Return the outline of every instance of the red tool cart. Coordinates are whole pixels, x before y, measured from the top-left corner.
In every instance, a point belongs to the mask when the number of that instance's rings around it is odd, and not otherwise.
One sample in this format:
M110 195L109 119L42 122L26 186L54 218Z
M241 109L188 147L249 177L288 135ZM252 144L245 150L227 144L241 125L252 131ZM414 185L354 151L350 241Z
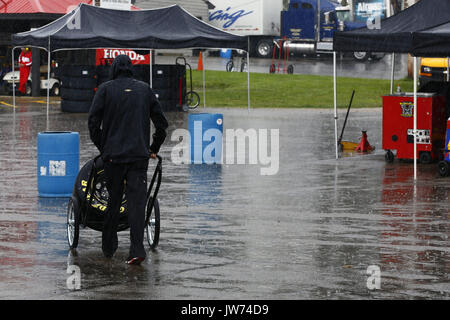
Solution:
M414 159L414 117L414 97L412 93L399 94L383 96L383 101L382 146L386 153L385 158L387 162L392 162L394 159L393 149L397 151L396 155L398 159ZM420 163L431 163L432 161L440 158L445 141L446 115L445 97L434 93L418 93L417 126L417 158Z

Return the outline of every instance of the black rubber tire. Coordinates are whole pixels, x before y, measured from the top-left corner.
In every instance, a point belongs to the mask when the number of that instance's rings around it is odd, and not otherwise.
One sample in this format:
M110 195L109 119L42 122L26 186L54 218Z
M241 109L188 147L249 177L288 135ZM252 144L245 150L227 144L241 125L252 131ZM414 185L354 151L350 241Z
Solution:
M95 78L84 78L72 77L62 76L60 79L61 87L72 89L94 89L97 85L97 79Z
M440 161L438 164L438 171L441 177L447 177L449 175L450 171L450 166L448 162L444 161Z
M80 208L79 204L75 197L71 197L68 204L67 211L67 236L68 244L70 249L76 249L78 245L79 236L80 216L79 208Z
M287 73L289 74L293 74L294 72L294 66L293 65L289 65L287 69Z
M95 76L96 72L96 68L95 66L85 65L63 65L58 67L58 71L56 72L59 77L67 76L70 77L88 78L92 78Z
M273 74L274 72L275 74L276 68L275 64L271 64L273 65L270 65L269 72L269 73Z
M262 39L258 41L255 47L256 55L257 57L262 58L268 58L272 56L273 46L271 40L266 39Z
M365 52L361 51L362 52L353 52L352 54L353 58L357 61L363 62L368 60L371 55L369 52Z
M179 86L179 79L178 79L166 77L164 78L153 78L152 81L152 85L153 89L169 89L174 87ZM176 81L177 79L178 81L178 82Z
M75 101L62 99L61 102L61 109L63 112L78 113L88 113L90 109L91 103L90 101Z
M200 103L200 97L197 92L192 91L188 91L190 92L186 93L186 105L187 105L189 109L193 109L197 108Z
M432 156L430 152L421 152L419 155L419 163L424 164L428 164L432 163Z
M154 205L150 215L149 224L145 226L146 235L147 237L147 241L151 249L153 250L157 247L159 243L160 233L160 211L158 199L155 199ZM150 207L152 198L150 197L149 201L148 202L146 210L146 215ZM149 226L153 227L152 232L153 230L152 234L150 233Z
M87 101L91 102L94 98L95 92L93 89L73 89L64 87L62 88L61 89L61 98L65 100L78 101Z
M231 60L227 62L226 67L226 71L228 72L232 72L234 67L234 62Z
M154 93L158 99L159 100L169 100L173 98L174 98L173 93L174 93L173 90L163 89L154 89ZM179 95L180 94L176 95L179 96Z
M240 72L242 72L246 71L247 65L247 61L246 63L245 61L241 63Z
M61 92L60 91L60 85L58 84L54 84L50 91L50 95L53 96L60 96Z
M394 159L394 155L392 151L391 150L387 150L385 154L385 161L388 163L393 163Z

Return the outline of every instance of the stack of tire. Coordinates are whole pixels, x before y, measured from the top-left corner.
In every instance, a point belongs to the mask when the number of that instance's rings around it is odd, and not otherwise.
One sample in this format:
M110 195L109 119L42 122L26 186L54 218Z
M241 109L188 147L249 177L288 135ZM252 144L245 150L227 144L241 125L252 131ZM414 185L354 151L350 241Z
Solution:
M97 86L98 87L99 86L103 83L110 80L110 76L111 66L107 64L101 64L103 65L98 65L96 68Z
M160 102L163 111L183 111L183 105L185 104L186 88L186 65L174 64L176 65L154 65L152 69L152 86L155 94Z
M61 86L61 108L63 112L82 113L88 113L95 93L95 88L97 87L96 66L80 65L66 65L58 68L58 74Z

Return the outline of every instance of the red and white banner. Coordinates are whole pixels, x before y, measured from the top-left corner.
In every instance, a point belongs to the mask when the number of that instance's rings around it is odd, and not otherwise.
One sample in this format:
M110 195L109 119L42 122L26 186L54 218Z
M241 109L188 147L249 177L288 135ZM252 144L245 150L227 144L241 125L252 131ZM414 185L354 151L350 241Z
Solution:
M96 49L96 65L107 65L111 64L115 57L122 54L128 55L132 61L133 65L139 65L141 64L146 65L150 65L150 53L145 55L141 55L132 50L124 49Z

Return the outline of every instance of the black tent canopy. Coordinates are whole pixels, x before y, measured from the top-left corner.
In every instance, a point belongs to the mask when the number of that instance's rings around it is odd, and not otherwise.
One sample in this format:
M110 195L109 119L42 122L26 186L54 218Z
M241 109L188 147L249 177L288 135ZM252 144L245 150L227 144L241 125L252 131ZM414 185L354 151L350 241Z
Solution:
M369 24L370 27L366 27L350 31L338 32L334 33L334 41L333 45L334 51L359 51L409 53L413 53L413 33L419 31L427 29L450 21L450 0L422 0L393 16L382 20L379 26Z
M102 48L143 50L192 48L207 49L219 49L223 48L243 50L247 52L248 109L250 109L250 88L248 38L223 31L212 26L200 20L193 16L178 5L173 5L166 8L131 11L108 9L80 3L73 11L54 21L37 29L12 35L12 42L15 47L21 47L25 46L38 47L48 51L48 72L47 79L50 80L50 53L59 50L94 49ZM47 129L48 127L49 99L49 88L47 88ZM203 72L203 87L205 90L205 76ZM15 107L15 93L13 89L13 102ZM14 70L14 54L13 56L13 72Z
M446 57L450 56L450 22L448 22L438 26L417 32L413 33L413 48L412 53L416 56L439 57Z
M395 53L409 53L414 55L414 105L418 107L417 92L417 78L418 56L448 56L450 52L450 0L422 0L397 14L381 21L379 25L373 25L355 30L335 33L333 46L334 52L334 95L336 150L336 158L338 158L337 133L337 109L336 70L336 51L361 51L384 52L392 53L391 86L391 94L393 90L394 61ZM417 179L416 139L414 139L414 180ZM414 108L414 131L417 135L417 108Z
M129 11L105 9L81 3L76 9L57 20L38 29L12 35L12 41L14 46L33 46L43 48L50 51L55 51L63 49L114 48L143 49L215 48L239 49L247 51L248 47L247 37L238 36L218 29L194 17L178 5L157 9Z

